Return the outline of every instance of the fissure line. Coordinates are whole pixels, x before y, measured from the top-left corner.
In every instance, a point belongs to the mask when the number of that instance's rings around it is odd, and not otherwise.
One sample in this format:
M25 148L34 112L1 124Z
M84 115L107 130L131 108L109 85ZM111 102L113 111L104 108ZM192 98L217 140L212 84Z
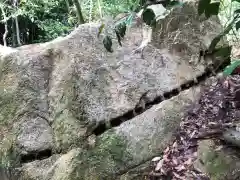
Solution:
M113 127L117 127L118 126L124 122L129 120L135 117L136 116L141 114L154 105L158 104L175 96L179 95L180 92L191 88L198 85L202 82L203 82L208 78L217 73L221 72L224 68L230 64L230 59L227 59L224 61L219 65L220 64L212 65L211 67L207 67L204 72L200 75L193 79L188 81L177 88L175 88L170 91L165 92L161 95L157 97L152 101L145 104L143 105L145 106L136 107L132 110L129 111L118 117L114 118L110 120L110 127L104 122L99 123L93 131L93 134L97 135L101 135L102 134L107 130ZM215 69L215 71L212 70Z

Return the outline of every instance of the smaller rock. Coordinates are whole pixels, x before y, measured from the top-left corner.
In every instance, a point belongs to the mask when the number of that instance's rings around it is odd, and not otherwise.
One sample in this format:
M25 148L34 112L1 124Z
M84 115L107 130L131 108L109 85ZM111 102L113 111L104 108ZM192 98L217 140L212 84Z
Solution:
M46 120L40 117L32 117L28 116L28 117L23 118L19 126L19 134L17 138L17 143L21 154L26 154L29 152L39 152L45 150L52 149L53 145L52 129Z
M39 160L32 162L24 164L21 169L22 174L25 179L33 179L40 180L44 179L44 177L47 171L50 169L60 156L61 155L54 155L49 158L43 160Z
M74 159L78 156L81 151L81 149L77 148L78 149L73 149L66 154L62 155L53 165L53 166L46 171L45 172L45 180L65 180L78 179L78 178L79 176L80 175L77 175L78 177L75 177L72 174L74 170ZM70 178L73 177L75 178Z
M198 159L195 161L194 166L197 169L209 175L211 180L239 180L240 178L240 160L237 154L234 150L230 148L224 147L220 149L217 145L213 140L204 140L200 142L199 141L198 154Z

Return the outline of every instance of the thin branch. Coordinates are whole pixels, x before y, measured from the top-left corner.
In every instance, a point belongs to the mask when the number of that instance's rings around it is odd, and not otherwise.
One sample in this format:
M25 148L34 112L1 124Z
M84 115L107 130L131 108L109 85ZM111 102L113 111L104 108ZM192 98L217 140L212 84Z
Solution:
M22 45L21 44L20 35L19 29L18 16L16 16L15 19L16 33L18 46ZM18 7L17 0L14 0L14 4L13 5L15 9L16 11Z
M84 24L85 23L82 12L81 7L79 0L73 0L74 3L77 10L77 14L79 21L80 24Z
M102 18L102 13L101 9L100 0L98 0L98 7L101 20L103 17Z
M4 19L3 21L5 25L5 31L3 36L3 40L4 46L7 46L7 43L6 38L8 34L7 19L4 9L3 4L0 4L0 8Z
M65 1L67 8L69 14L70 11L70 7L69 2L70 1L66 0Z
M90 10L89 15L89 24L92 20L92 14L93 4L93 0L90 0L90 8L89 12Z

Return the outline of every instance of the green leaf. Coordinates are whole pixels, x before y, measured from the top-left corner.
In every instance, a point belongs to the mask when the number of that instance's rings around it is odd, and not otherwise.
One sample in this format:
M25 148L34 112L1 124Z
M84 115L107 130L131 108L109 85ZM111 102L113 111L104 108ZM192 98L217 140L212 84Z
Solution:
M235 23L235 20L233 20L225 29L225 30L214 38L211 43L208 49L209 52L212 52L215 48L218 43L221 39L222 37L229 33L232 28L234 23Z
M126 32L126 24L127 23L123 22L117 25L116 26L115 28L118 32L121 38L123 38L125 36Z
M234 60L233 63L226 67L223 72L224 75L231 75L234 71L234 70L240 66L240 60L238 59L239 60Z
M107 51L112 53L113 52L112 45L112 38L110 36L106 35L103 40L103 42L104 46Z
M198 15L202 15L205 11L206 7L210 4L211 0L199 0L198 9Z
M213 2L215 3L208 4L205 9L205 16L208 18L212 16L213 15L218 15L220 6L220 3L218 2Z
M101 23L101 27L100 25L97 36L99 39L99 37L103 30L105 26L104 22L102 25Z
M133 16L134 16L133 13L129 15L125 22L127 26L128 25L131 25L132 24Z
M118 31L116 29L115 31L119 45L122 46L121 39L122 41L122 39Z
M142 14L142 18L145 23L150 26L154 23L156 16L153 10L148 8L147 9L146 8Z
M235 10L233 15L234 19L235 19L239 18L240 14L240 9L236 9L238 10Z
M238 9L234 11L234 14L240 14L240 9Z
M126 33L126 23L124 22L117 24L115 28L115 31L119 45L122 46L121 41L124 37Z
M181 2L177 0L173 0L172 2L171 0L167 6L167 8L168 8L175 6L182 5L184 3L181 3Z
M236 22L236 26L235 24L236 28L237 32L240 27L240 21Z
M230 57L232 49L232 46L224 46L217 48L214 53L215 57L221 57L221 59L225 59Z
M232 0L232 2L237 1L235 2L240 2L240 0Z

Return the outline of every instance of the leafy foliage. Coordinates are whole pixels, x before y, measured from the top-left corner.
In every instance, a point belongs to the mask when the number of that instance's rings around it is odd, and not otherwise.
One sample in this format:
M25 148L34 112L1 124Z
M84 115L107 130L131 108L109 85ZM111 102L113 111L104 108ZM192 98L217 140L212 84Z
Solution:
M130 26L134 17L136 14L135 12L141 10L139 9L143 9L142 15L141 17L144 23L145 23L149 26L155 27L156 23L156 15L152 9L148 8L148 4L149 5L147 0L137 0L135 4L133 3L131 7L127 17L122 20L121 20L115 25L114 30L116 37L117 40L120 46L122 46L122 44L121 42L123 39L124 38L127 26ZM179 1L175 0L165 0L167 1L162 1L162 5L167 8L171 8L177 5L181 5L181 3ZM104 26L100 26L99 28L98 37L103 31ZM152 4L156 3L159 4L159 2L157 1L151 1ZM109 35L106 35L105 38L107 37L112 39L113 38ZM110 52L108 49L106 50ZM105 44L104 47L106 48Z
M219 11L220 3L218 2L214 2L212 3L211 3L206 6L205 13L206 17L208 18L213 15L218 15Z
M156 24L156 18L155 20L156 16L153 10L148 8L144 10L142 14L142 18L145 23L150 26L152 26L155 22Z
M55 38L59 36L65 35L72 31L78 24L77 10L73 3L76 2L71 0L33 0L29 1L25 0L18 0L19 3L17 9L14 8L11 1L5 1L8 3L4 3L4 8L6 10L8 25L9 34L7 38L9 46L15 46L16 36L16 28L14 24L14 18L18 16L19 22L19 28L21 40L22 44L28 44L48 41ZM120 13L125 12L132 12L136 10L136 7L140 0L100 0L96 1L92 0L85 0L79 1L80 3L84 18L86 22L100 19L102 14L104 16L115 16ZM131 24L133 16L129 16L129 18L125 24ZM99 8L98 2L100 2L101 11L101 14ZM0 13L1 20L4 19ZM0 32L1 35L5 32ZM0 37L0 44L2 39ZM0 22L4 23L3 21Z
M210 45L206 51L204 52L209 54L213 53L218 56L220 56L224 59L225 58L230 58L232 48L230 47L232 46L222 47L217 47L218 44L222 38L226 36L229 32L233 30L234 26L235 27L237 31L240 27L240 9L236 9L234 13L231 21L227 25L223 31L212 40ZM201 15L204 13L206 18L208 19L209 18L213 15L217 15L219 14L220 6L220 2L215 2L211 3L211 0L201 0L199 1L198 10L198 14ZM226 76L226 74L230 75L239 64L238 63L234 63L225 69L224 73Z
M198 14L201 15L204 13L206 14L204 15L208 18L213 15L218 15L220 6L220 2L215 2L211 3L211 0L201 0L199 1L198 10Z
M240 21L236 22L236 30L239 30L240 26Z
M101 24L100 28L99 26L98 37L99 37L103 30L105 26L104 22L103 24Z
M115 31L119 45L122 46L121 41L124 37L126 33L126 23L125 22L121 22L123 23L119 23L115 28Z
M224 31L214 38L211 43L208 49L211 53L215 48L219 42L225 35L229 33L233 26L236 20L235 18L224 30Z
M16 28L14 20L15 17L18 17L18 26L20 34L21 42L23 44L30 44L32 43L48 41L57 37L68 33L74 28L73 24L69 23L68 18L70 13L66 7L66 0L60 0L59 1L53 0L33 0L29 1L25 0L20 0L16 9L11 1L6 1L4 5L4 9L6 10L9 35L7 38L8 43L11 47L16 45ZM0 15L1 19L4 18Z
M112 40L110 36L106 35L103 40L104 47L105 47L107 51L112 53L113 52L112 45Z
M232 64L225 68L223 72L224 75L232 75L235 70L240 66L240 60L239 59L235 59L237 60L234 60Z
M69 33L78 23L77 10L72 0L33 0L29 1L25 0L19 0L18 8L14 8L10 0L3 4L6 11L9 33L7 40L11 46L16 46L16 28L14 25L14 18L18 16L20 36L22 44L27 44L39 42L44 42ZM150 26L154 26L156 23L156 16L152 10L148 6L155 3L161 3L164 7L168 9L180 4L180 2L176 0L167 0L162 2L155 0L102 0L96 1L82 0L81 3L81 8L86 21L96 20L101 18L101 13L105 16L115 16L120 13L128 13L126 17L113 25L113 33L109 33L109 28L105 22L99 27L98 38L102 33L107 31L103 41L104 46L108 52L113 52L112 45L114 41L112 39L116 39L119 45L122 46L122 41L126 34L127 27L131 25L134 17L139 10L143 9L142 17L143 22ZM235 30L239 30L240 26L240 5L239 8L235 9L234 13L223 32L214 38L206 52L210 53L216 50L216 48L221 39L235 29ZM199 0L198 9L199 16L205 14L205 18L209 18L213 15L218 15L221 8L221 3L217 1L205 0ZM239 0L230 0L235 3L239 3ZM1 15L1 19L3 19Z

